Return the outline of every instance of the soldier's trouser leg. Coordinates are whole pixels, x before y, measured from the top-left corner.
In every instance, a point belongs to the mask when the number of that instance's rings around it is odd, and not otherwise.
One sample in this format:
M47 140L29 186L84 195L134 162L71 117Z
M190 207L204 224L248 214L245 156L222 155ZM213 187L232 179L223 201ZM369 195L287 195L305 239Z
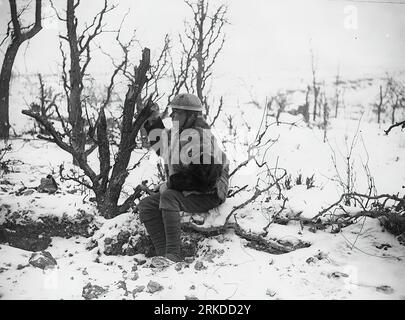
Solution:
M162 209L162 216L165 230L166 238L166 256L170 259L176 261L180 261L180 247L181 243L180 239L181 231L180 220L180 216L179 211L168 210L166 209Z
M151 239L155 248L156 255L164 256L166 252L166 238L164 226L161 212L159 208L160 198L160 194L156 193L149 196L141 200L138 206L139 213L140 219L144 224Z
M159 207L162 211L163 222L166 236L166 256L172 260L176 261L180 260L180 236L181 232L180 221L180 211L183 211L191 213L203 213L219 205L221 201L219 199L216 194L195 194L184 196L182 192L170 189L168 189L160 195L160 202Z

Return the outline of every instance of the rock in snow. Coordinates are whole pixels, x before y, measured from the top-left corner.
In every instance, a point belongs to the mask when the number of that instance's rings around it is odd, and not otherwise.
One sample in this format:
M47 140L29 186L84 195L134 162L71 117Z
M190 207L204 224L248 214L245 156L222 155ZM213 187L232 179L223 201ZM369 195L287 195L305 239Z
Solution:
M82 293L82 297L87 300L89 300L97 298L106 292L106 289L103 288L97 285L93 285L89 282L85 287L83 287Z
M36 252L32 254L29 260L29 263L35 267L42 269L53 267L57 265L56 261L48 251L43 251L39 253L37 252Z
M150 280L147 286L148 292L152 293L156 293L155 292L163 290L163 286L156 282L151 280L151 282Z
M269 297L274 297L276 295L276 291L275 291L271 289L267 289L266 291L266 295L271 296Z
M195 263L194 268L196 270L200 271L204 269L206 269L206 268L203 263L204 262L199 261Z
M150 266L155 268L162 269L166 268L174 264L172 261L164 257L160 256L154 256L156 257L152 257L151 261Z
M140 286L136 286L133 290L132 292L134 296L137 292L138 293L143 292L145 288L145 286L141 285Z
M36 191L33 189L28 189L24 191L23 190L22 195L27 196L31 195Z

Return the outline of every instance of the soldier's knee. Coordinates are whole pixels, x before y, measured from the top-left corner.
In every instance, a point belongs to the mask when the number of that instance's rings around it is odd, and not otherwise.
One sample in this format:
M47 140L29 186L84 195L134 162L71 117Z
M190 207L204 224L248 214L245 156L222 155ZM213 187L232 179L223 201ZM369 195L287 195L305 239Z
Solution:
M146 197L139 202L137 206L140 220L143 222L152 218L156 215L158 210L159 210L158 206L154 205L154 201L149 197Z
M178 191L172 189L168 189L161 193L160 198L160 208L163 209L173 210L178 211L180 207L179 202L181 201L182 193Z

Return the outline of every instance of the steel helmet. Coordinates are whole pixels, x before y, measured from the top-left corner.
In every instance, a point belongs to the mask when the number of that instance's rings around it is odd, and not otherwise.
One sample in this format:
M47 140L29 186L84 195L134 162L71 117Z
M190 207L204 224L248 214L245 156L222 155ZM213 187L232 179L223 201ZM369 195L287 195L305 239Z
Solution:
M175 96L170 103L169 106L170 107L174 109L187 110L201 112L199 111L203 111L203 107L201 102L199 98L196 96L192 94L187 93L183 93Z

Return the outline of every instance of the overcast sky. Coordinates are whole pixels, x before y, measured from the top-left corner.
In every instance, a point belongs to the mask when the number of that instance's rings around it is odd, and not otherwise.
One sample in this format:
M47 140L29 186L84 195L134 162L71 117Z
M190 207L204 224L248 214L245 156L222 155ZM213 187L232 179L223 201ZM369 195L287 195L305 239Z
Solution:
M358 2L334 0L234 0L228 2L229 11L228 16L230 23L226 28L226 43L216 66L216 76L221 77L247 78L252 77L265 77L284 72L301 74L308 73L310 65L310 44L316 54L319 67L324 73L334 73L339 65L343 74L405 69L405 4ZM124 27L127 36L133 28L137 30L137 37L142 45L150 47L156 53L163 42L164 35L168 33L174 36L183 29L183 21L190 16L190 10L182 0L120 0L118 9L109 15L107 21L111 27L118 25L126 11L131 8ZM19 54L15 66L19 73L34 72L48 73L58 71L57 64L60 58L57 35L64 32L64 24L51 18L44 23L44 28L31 42L24 55L24 49ZM90 22L95 11L102 6L103 0L81 0L79 19L86 19ZM1 33L5 33L9 10L8 1L0 0ZM102 71L106 61L94 58L92 70ZM52 17L53 13L49 6L48 1L44 0L45 5L44 14ZM110 42L101 42L105 51L110 50ZM55 0L58 6L63 6L65 2L61 0ZM215 7L220 1L210 1L210 6ZM6 49L3 45L2 52Z

